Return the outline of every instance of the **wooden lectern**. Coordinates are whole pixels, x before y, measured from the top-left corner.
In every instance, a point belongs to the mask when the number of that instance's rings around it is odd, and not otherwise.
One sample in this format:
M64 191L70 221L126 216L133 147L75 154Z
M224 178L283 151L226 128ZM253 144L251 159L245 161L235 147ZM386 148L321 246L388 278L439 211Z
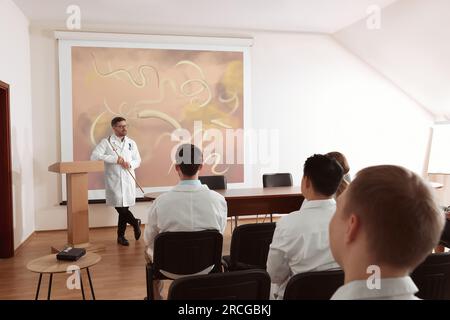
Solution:
M67 213L68 245L74 247L83 247L89 250L89 231L88 208L88 172L97 172L105 170L103 161L78 161L76 162L59 162L49 166L48 170L55 173L66 174L67 202Z

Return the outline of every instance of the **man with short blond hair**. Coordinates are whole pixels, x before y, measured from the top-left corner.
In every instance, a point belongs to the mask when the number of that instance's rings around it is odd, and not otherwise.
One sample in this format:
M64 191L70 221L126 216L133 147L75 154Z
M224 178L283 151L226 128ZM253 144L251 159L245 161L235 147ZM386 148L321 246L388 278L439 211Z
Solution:
M355 179L338 199L336 212L330 223L330 244L333 255L345 272L345 284L337 290L331 299L369 299L408 300L417 299L415 294L418 290L409 275L432 251L438 242L443 229L444 217L435 201L432 191L426 182L413 172L401 167L389 165L368 167L360 171ZM369 279L372 275L369 270L380 270L380 280L378 286Z

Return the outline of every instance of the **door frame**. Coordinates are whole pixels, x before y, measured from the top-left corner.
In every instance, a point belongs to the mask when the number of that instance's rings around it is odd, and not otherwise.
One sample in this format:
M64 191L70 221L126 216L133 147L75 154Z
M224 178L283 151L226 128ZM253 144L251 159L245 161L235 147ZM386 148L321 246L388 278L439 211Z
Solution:
M10 119L10 86L6 83L0 81L0 108L0 133L1 137L0 142L0 182L0 201L1 205L0 216L0 258L8 258L14 256L14 243L13 220L13 196L12 173L11 148Z

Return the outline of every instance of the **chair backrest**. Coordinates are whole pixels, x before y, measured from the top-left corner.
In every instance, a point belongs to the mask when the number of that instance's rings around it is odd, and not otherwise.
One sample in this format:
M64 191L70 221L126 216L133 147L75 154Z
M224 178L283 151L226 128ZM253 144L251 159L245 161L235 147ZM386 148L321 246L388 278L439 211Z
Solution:
M284 296L284 300L329 300L339 287L344 284L344 272L341 270L333 270L329 271L310 272L298 274L292 277L287 284Z
M264 174L263 177L263 186L264 188L269 187L276 187L291 186L293 185L292 176L290 173L276 173L274 174Z
M422 264L421 264L415 269L411 275L411 277L419 290L417 294L418 298L429 300L450 299L450 252L438 253L429 255Z
M153 266L153 279L167 279L160 271L163 270L172 274L183 275L195 274L206 269L210 266L214 265L214 271L221 271L221 261L223 238L221 234L215 230L204 230L206 231L188 232L166 232L156 235L154 243Z
M443 232L441 236L440 243L442 245L447 246L445 247L450 247L450 221L449 219L445 219L445 224Z
M205 275L184 277L173 281L169 289L168 296L168 300L265 300L269 299L270 291L270 277L266 271L262 270L246 270L242 271L219 273Z
M229 270L258 269L266 269L266 263L270 244L271 244L276 224L274 223L255 223L251 224L239 225L233 232L231 241L230 252L230 263Z
M227 181L225 176L221 175L215 175L213 176L199 176L199 179L202 184L207 184L208 188L212 190L227 189Z

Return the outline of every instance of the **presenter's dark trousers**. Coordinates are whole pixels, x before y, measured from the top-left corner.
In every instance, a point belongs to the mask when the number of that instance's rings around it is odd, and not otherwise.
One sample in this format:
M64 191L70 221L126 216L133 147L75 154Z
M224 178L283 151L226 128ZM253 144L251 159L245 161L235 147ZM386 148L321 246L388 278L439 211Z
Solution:
M118 237L123 237L125 234L127 223L135 228L137 224L137 220L129 209L129 207L115 207L115 208L119 215L118 220L118 228L117 233Z

